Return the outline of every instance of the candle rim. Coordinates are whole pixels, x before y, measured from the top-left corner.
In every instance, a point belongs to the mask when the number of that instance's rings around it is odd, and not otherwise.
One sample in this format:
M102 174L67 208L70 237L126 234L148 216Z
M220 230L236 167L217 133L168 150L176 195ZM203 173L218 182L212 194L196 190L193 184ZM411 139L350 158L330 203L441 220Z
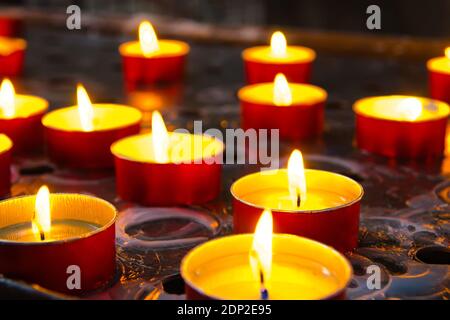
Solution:
M25 108L21 106L27 103L26 99L27 100L31 100L30 99L34 100L33 104L33 108L32 112L29 112L25 114L20 114L12 116L14 117L8 118L3 116L3 113L0 113L0 120L6 120L23 119L40 114L44 113L48 110L49 106L49 101L42 97L34 95L16 94L14 95L15 101L15 110L21 108ZM26 101L20 101L24 99Z
M7 48L10 50L6 50L3 54L0 50L0 56L8 56L18 51L22 51L26 49L27 47L27 42L25 39L16 37L10 37L0 36L0 42L5 42L9 44L13 48Z
M427 69L430 71L438 73L446 74L450 75L450 59L445 56L439 56L441 57L436 57L432 58L427 61ZM447 64L448 68L442 68L441 69L440 64Z
M2 155L6 153L12 149L13 147L13 143L11 139L5 134L0 133L0 155Z
M271 45L265 45L263 46L255 46L247 48L242 51L241 56L244 61L255 62L263 64L274 65L287 65L292 64L307 63L311 62L315 60L317 55L315 51L311 48L303 46L295 45L287 45L286 49L288 53L289 50L299 52L305 52L307 55L307 57L291 57L289 60L284 57L270 57L268 60L267 57L254 57L255 54L260 51L271 50Z
M337 176L350 182L357 186L360 191L359 194L350 201L348 201L338 206L328 208L313 210L294 210L274 208L270 208L273 213L288 214L292 214L296 215L303 214L314 214L327 213L333 211L341 210L343 208L349 207L361 201L361 200L364 195L364 189L360 183L351 178L341 174L325 170L309 169L304 168L306 174L309 172L323 172ZM237 184L242 182L245 179L249 179L253 176L263 174L260 172L256 172L244 176L240 178L233 183L230 188L231 193L234 198L242 203L247 205L251 207L263 210L267 209L266 207L250 202L242 198L242 196L237 194L235 190ZM279 172L287 171L287 168L281 168L277 169L271 170L264 172L273 172L275 175Z
M130 47L135 46L141 47L140 46L139 40L134 40L125 42L120 44L118 50L121 56L126 57L131 57L149 59L153 59L169 57L186 56L190 51L190 47L188 43L180 40L168 39L158 39L159 45L170 44L179 46L180 50L181 51L173 52L159 53L158 51L154 52L151 56L145 57L141 51L135 53L131 53L126 50Z
M208 246L210 247L216 245L222 241L229 241L233 238L245 240L249 237L253 240L254 234L252 233L246 233L244 234L231 234L204 242L190 250L183 258L180 264L180 274L187 285L188 285L202 295L217 300L223 300L220 297L213 294L208 294L201 288L195 284L188 270L189 260L198 252ZM338 289L326 296L319 299L322 300L327 300L337 296L346 289L352 279L353 269L348 259L342 254L332 247L315 240L304 237L291 234L281 233L274 233L272 237L280 239L293 239L297 241L320 247L328 252L341 261L343 266L345 267L346 279L342 285L338 285ZM322 265L317 259L316 262ZM309 260L313 260L310 257Z
M79 235L75 237L71 237L63 239L55 240L51 240L40 242L32 242L22 241L8 240L0 238L0 246L6 245L17 246L29 246L52 245L56 245L74 242L83 239L91 237L106 230L116 223L117 215L118 215L117 210L113 204L108 201L98 197L91 195L75 193L51 193L51 197L57 196L55 197L73 196L82 197L97 201L101 203L107 207L112 210L113 214L112 218L107 223L96 229ZM0 206L7 202L17 201L22 199L29 198L35 198L37 195L24 195L10 198L0 201Z
M353 104L352 109L356 115L378 120L389 121L408 124L415 124L431 122L446 118L448 118L450 113L450 106L443 101L425 97L404 95L383 95L381 96L374 96L366 97L359 99ZM368 103L372 101L381 100L385 100L398 99L399 101L403 99L407 99L412 98L418 99L422 102L427 101L443 107L445 111L443 115L439 115L433 118L427 119L420 119L412 121L400 119L389 119L374 115L367 114L367 113L362 111L364 104Z

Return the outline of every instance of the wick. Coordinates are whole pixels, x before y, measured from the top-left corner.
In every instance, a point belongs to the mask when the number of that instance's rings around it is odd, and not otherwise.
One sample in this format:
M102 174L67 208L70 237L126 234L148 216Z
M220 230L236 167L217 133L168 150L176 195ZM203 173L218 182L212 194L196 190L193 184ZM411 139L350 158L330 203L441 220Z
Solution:
M269 296L268 290L267 289L264 285L264 275L261 268L260 268L259 272L260 276L260 281L261 285L260 294L262 300L268 300Z
M300 207L301 205L301 198L300 193L297 193L297 207Z
M42 227L36 220L36 211L33 216L33 220L35 224L38 229L40 236L40 240L43 241L45 240L45 233Z

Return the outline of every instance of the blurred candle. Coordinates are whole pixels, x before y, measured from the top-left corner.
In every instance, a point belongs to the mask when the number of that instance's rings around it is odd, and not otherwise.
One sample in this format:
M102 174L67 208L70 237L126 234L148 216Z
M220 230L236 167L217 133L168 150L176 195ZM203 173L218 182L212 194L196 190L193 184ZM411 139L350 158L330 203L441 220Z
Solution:
M24 39L16 38L8 38L0 36L0 76L7 77L12 77L20 75L22 73L26 48L27 44Z
M431 98L443 101L450 104L450 47L446 47L444 56L431 59L427 63L428 72L429 78L429 84L430 94Z
M13 145L11 140L4 134L0 134L0 198L4 197L10 194L11 180L10 165L11 167L11 150Z

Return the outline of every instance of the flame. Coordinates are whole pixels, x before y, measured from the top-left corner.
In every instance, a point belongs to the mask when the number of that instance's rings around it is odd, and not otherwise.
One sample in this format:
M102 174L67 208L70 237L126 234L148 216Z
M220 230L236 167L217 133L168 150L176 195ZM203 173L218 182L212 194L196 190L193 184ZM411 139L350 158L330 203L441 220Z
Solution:
M273 103L277 106L288 106L292 104L292 94L290 89L289 84L286 78L282 73L278 73L275 78L274 80L273 97Z
M445 55L449 60L450 58L450 47L447 47L445 50Z
M295 206L299 207L301 202L303 204L307 197L307 191L305 174L302 153L297 149L292 152L290 157L288 161L288 178L289 190L290 196Z
M422 104L420 100L416 98L405 98L399 103L398 108L400 114L402 118L403 119L407 121L415 121L421 115L423 107Z
M157 110L152 113L152 135L151 135L153 147L154 158L157 163L167 163L169 160L169 136L163 119L161 115Z
M78 111L82 130L88 132L93 130L93 124L94 112L92 104L88 95L84 87L80 83L77 86L77 97Z
M15 92L14 87L10 80L6 77L2 82L0 88L0 110L2 110L3 115L7 118L11 118L14 116L15 112Z
M260 284L267 288L267 285L270 280L272 265L272 247L273 225L273 220L271 210L265 209L257 223L254 235L252 246L250 253L250 263L253 273L258 280L263 283Z
M35 235L41 238L42 241L45 237L45 234L50 232L51 228L50 198L50 194L49 190L47 186L43 185L39 190L36 197L35 206L35 212L34 216L32 220L32 230Z
M141 49L145 57L148 57L152 55L155 51L159 50L158 38L152 25L149 21L142 21L139 26L139 41Z
M282 57L286 55L287 42L285 37L283 33L279 31L277 31L272 34L271 39L271 51L273 55L278 57Z

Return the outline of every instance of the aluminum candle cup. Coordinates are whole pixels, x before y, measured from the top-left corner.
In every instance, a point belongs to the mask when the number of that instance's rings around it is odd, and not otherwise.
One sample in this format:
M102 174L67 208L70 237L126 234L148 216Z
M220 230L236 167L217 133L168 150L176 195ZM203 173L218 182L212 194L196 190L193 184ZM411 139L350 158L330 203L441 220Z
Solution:
M395 95L391 96L370 97L359 100L354 104L353 109L356 115L356 134L357 144L359 148L367 151L389 157L415 159L439 158L444 154L446 129L449 107L446 103L440 101L417 97Z
M353 250L357 246L359 225L360 201L363 195L363 187L350 178L327 171L304 169L307 185L307 199L298 207L291 199L289 191L289 178L287 169L274 170L255 173L245 176L235 182L231 187L231 192L233 196L233 229L235 233L248 233L253 231L263 209L272 209L275 233L288 233L306 237L322 242L342 252Z
M13 145L11 140L6 136L0 133L0 198L4 197L10 194L11 180L10 165L11 167L11 152Z
M35 207L36 196L30 196L14 198L0 202L0 273L8 277L38 284L49 289L73 295L79 295L98 288L104 285L113 278L115 271L115 225L116 211L114 207L106 201L90 196L75 194L52 194L50 198L52 219L51 231L44 241L35 237L31 222L35 213ZM79 266L81 278L80 288L69 289L70 266Z
M286 299L292 300L341 299L345 298L346 288L352 277L352 269L348 261L338 252L327 246L312 240L292 235L280 234L273 234L273 258L271 275L268 287L269 300ZM244 234L224 237L207 242L193 249L186 255L181 264L181 274L186 284L186 299L208 299L253 300L259 299L260 292L259 281L253 274L249 260L249 254L253 239L253 234Z
M22 73L23 69L24 60L27 44L25 40L18 38L12 38L0 37L0 76L5 77L12 77L20 75Z
M431 59L427 62L427 66L429 78L429 86L430 94L431 98L443 101L450 104L450 46L445 51L445 56Z

